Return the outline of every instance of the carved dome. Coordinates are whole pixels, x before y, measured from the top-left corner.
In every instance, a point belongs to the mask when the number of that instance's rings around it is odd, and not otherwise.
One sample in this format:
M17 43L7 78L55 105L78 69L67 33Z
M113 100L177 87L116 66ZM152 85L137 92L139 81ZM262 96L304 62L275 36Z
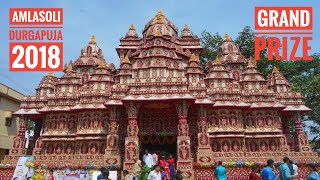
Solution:
M223 39L223 44L219 47L221 48L220 51L223 55L230 54L234 54L239 55L240 53L239 49L234 43L228 34L225 34L224 41Z
M243 64L248 62L248 61L241 53L239 49L234 43L233 41L228 34L225 34L225 36L222 45L220 46L218 56L221 60L221 62L226 63L238 63Z
M135 28L133 24L131 24L129 30L126 34L125 38L138 38L138 35Z
M267 76L268 86L273 89L274 89L275 92L278 92L280 89L282 92L291 91L291 86L289 82L288 81L278 69L274 65L273 71ZM282 86L281 88L277 88L277 86Z
M186 23L184 27L184 28L181 32L181 37L193 37L193 35L189 28L189 27Z
M102 49L100 49L96 42L95 36L93 34L91 38L91 39L87 46L86 46L82 49L81 50L81 54L80 56L74 63L75 66L84 65L99 65L100 59L104 59L102 51Z
M172 37L172 36L177 37L178 37L178 29L170 20L165 17L162 11L158 11L157 15L147 23L143 31L143 36L146 37L151 36L155 36L166 35Z
M36 89L37 95L38 96L47 96L52 92L54 91L55 87L55 86L59 81L59 79L58 78L54 76L52 72L50 72L45 76L43 77L40 83Z
M37 89L44 88L52 88L52 90L58 81L58 78L54 76L52 72L50 72L45 76L43 77Z

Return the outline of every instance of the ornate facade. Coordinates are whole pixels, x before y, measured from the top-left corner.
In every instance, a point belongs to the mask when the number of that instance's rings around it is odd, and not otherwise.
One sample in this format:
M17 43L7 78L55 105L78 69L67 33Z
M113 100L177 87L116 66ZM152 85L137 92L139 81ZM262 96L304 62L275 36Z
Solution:
M119 69L105 60L102 52L93 35L87 46L82 49L79 57L65 66L63 76L59 79L51 73L44 77L40 83L35 96L28 96L23 99L20 110L16 112L20 122L20 134L15 138L10 154L5 159L5 163L15 163L18 157L26 153L23 147L24 139L25 121L29 118L37 123L35 134L36 143L32 153L37 160L53 164L65 163L102 165L108 163L121 165L126 169L132 168L134 158L139 156L142 144L140 139L147 136L169 136L174 138L176 144L177 168L183 171L185 177L194 178L193 162L213 162L218 160L229 161L264 161L271 157L277 161L286 155L298 160L317 161L317 155L311 151L306 134L302 131L301 114L311 109L304 106L303 97L300 93L292 91L289 83L275 67L266 80L258 70L254 60L245 58L227 34L224 39L216 59L207 63L207 71L203 72L199 63L202 50L199 39L192 33L186 24L179 36L178 28L160 12L145 25L140 38L132 24L124 37L120 39L120 44L116 49L121 63Z

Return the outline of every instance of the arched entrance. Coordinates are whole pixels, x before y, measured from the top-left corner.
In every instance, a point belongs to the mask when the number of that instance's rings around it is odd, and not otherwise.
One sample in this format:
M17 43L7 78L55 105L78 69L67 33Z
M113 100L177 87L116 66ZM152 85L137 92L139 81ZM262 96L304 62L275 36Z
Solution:
M140 157L142 158L142 157L146 148L147 150L148 148L149 152L154 152L161 155L167 156L170 154L174 156L172 157L176 157L177 153L177 136L175 135L166 135L162 134L164 135L153 135L143 136L139 136L140 145L141 149Z
M177 144L178 124L178 120L175 106L173 104L160 102L162 103L151 103L145 104L140 108L138 120L139 133L140 153L140 157L141 159L146 148L151 152L158 152L164 155L172 154L175 158L177 154Z

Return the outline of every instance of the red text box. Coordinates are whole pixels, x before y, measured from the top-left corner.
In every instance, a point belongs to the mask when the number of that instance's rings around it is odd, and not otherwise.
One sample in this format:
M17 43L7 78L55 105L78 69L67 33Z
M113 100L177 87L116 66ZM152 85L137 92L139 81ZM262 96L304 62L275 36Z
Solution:
M28 71L32 72L41 71L62 71L63 67L63 43L61 42L10 42L9 45L9 62L10 60L9 67L10 71Z
M312 12L312 7L255 7L255 29L258 30L312 30L313 19Z
M289 38L284 36L283 38L268 36L270 37L260 37L256 36L255 39L255 60L260 60L260 52L266 49L267 47L268 59L269 60L302 60L300 59L307 60L312 60L312 56L308 56L308 52L311 50L311 46L307 43L312 40L312 37L291 37ZM296 55L297 51L299 47L302 48L302 56L300 56ZM292 50L288 45L288 41L291 41L293 44Z
M63 8L10 8L9 13L9 24L12 25L59 25L63 25Z

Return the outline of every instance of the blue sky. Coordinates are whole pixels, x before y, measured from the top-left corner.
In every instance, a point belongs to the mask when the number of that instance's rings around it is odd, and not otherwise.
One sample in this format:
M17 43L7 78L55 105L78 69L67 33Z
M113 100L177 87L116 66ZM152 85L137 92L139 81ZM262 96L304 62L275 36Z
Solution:
M218 32L222 35L228 32L231 37L236 37L238 32L242 30L244 26L248 25L253 27L254 19L253 15L255 6L313 6L314 17L313 40L310 44L313 48L309 53L320 52L319 43L320 38L319 19L320 4L319 1L313 0L306 1L298 0L271 0L267 1L263 0L253 0L249 1L245 0L208 0L204 1L188 0L161 0L163 1L145 0L110 1L96 0L87 1L81 0L70 0L66 1L60 0L23 0L7 0L1 4L0 11L2 16L0 18L0 38L1 42L0 55L0 82L5 84L27 95L33 94L35 89L42 78L46 73L17 72L10 72L8 65L9 24L8 19L9 8L14 7L59 7L64 8L64 26L63 30L64 44L64 62L68 62L75 59L80 55L80 51L88 42L92 34L96 35L97 43L102 49L105 57L108 63L114 63L118 68L119 62L115 49L119 44L119 40L127 31L132 22L140 35L145 24L152 18L153 18L159 9L163 10L164 14L181 30L184 24L188 24L193 33L199 36L204 29L213 33Z

